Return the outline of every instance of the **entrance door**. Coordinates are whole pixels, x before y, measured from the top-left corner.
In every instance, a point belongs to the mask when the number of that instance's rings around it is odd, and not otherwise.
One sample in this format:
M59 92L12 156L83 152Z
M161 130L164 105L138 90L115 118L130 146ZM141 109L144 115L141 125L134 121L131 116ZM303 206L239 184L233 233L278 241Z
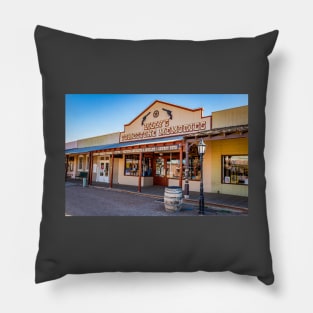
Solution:
M100 165L97 172L97 181L100 182L104 182L108 183L109 181L109 160L101 160L100 163Z
M154 185L168 186L167 169L167 158L162 156L158 156L160 157L154 159Z

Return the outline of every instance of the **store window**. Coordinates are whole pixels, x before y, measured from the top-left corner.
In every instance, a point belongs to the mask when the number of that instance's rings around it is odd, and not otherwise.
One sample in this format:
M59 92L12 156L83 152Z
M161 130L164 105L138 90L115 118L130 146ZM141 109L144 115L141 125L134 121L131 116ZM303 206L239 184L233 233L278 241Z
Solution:
M244 185L248 185L248 155L223 155L222 158L222 183L229 184Z
M188 179L191 180L199 180L201 179L201 175L200 158L198 153L198 149L197 145L193 144L189 149L189 153L188 160L189 158L188 167Z
M74 167L74 158L72 155L70 158L69 156L68 163L68 172L72 172Z
M152 176L152 158L150 157L143 157L142 164L142 176Z
M166 167L164 166L165 164L165 159L162 157L160 157L156 159L155 170L155 176L162 176L162 177L166 175Z
M124 174L127 176L138 176L139 166L139 155L125 155L125 170Z
M180 175L180 171L181 169L179 157L178 155L174 154L173 155L171 154L169 159L167 161L167 177L170 178L178 179Z
M79 156L78 161L78 170L81 170L79 171L83 170L83 156Z
M124 175L129 176L138 176L139 174L139 155L125 155L125 168ZM142 176L152 176L152 158L143 156L142 161Z

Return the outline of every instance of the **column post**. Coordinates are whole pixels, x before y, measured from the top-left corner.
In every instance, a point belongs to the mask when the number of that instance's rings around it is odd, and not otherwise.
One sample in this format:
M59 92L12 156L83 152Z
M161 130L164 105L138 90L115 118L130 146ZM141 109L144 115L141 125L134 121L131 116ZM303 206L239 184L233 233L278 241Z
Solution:
M112 153L110 168L110 180L109 187L112 188L113 186L113 177L114 161L114 153Z
M91 185L92 185L93 168L93 156L91 150L89 153L89 163L88 168L89 172L88 173L88 184Z
M183 144L180 144L180 167L179 182L179 187L183 188L182 187L182 186L183 170Z
M187 199L189 199L189 179L188 181L189 173L189 144L186 140L185 145L185 184L184 197Z
M65 182L67 179L68 166L69 162L69 155L66 155L65 171Z
M139 174L138 179L138 192L141 192L141 184L142 168L142 153L141 151L139 158L139 171L138 176Z

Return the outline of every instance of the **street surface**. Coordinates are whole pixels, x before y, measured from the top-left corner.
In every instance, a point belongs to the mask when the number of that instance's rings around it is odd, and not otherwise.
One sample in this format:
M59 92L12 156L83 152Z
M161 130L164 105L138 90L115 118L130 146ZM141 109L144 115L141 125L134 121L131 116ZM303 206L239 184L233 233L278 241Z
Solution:
M160 197L151 196L144 194L129 192L116 189L103 188L99 187L82 187L81 185L66 183L65 187L66 193L66 213L65 211L66 216L198 216L198 208L196 205L188 203L184 203L181 211L177 212L166 212L164 206L163 199ZM225 210L210 208L206 208L205 213L212 216L221 215L231 216L232 215L243 215L245 214Z

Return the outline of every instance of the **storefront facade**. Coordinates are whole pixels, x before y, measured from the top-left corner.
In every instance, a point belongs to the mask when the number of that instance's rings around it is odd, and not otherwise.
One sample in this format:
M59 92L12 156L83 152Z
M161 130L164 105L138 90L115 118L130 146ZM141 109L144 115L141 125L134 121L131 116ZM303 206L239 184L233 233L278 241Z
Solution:
M105 135L66 143L65 156L65 177L77 178L87 174L89 185L96 182L105 183L112 187L117 184L137 186L139 193L144 186L181 186L186 195L190 191L199 191L200 177L200 160L197 149L197 144L200 138L204 140L207 148L204 156L203 169L204 192L217 192L229 194L248 196L248 106L213 112L211 116L203 116L203 109L190 109L160 101L155 101L129 123L125 125L123 132Z

